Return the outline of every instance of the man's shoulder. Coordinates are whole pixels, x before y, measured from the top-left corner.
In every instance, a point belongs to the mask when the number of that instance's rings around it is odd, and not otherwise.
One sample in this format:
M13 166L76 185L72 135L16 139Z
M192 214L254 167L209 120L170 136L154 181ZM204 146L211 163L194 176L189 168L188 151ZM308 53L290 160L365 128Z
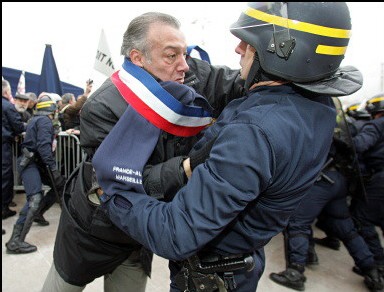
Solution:
M109 78L87 99L82 108L82 112L90 112L99 111L102 107L107 108L114 112L119 110L123 105L123 112L126 107L126 103L124 99L116 87Z
M10 101L3 97L2 100L2 106L3 110L7 110L12 108L13 107L14 107L12 103Z
M96 99L101 99L108 98L112 93L113 95L115 94L119 95L119 93L117 89L113 83L112 82L110 78L107 78L103 83L93 94L91 94L87 101L90 101Z

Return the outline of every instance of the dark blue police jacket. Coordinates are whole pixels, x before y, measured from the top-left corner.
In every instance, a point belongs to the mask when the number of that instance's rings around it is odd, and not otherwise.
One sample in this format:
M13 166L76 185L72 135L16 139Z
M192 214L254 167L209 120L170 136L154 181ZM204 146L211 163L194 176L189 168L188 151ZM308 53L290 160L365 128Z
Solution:
M203 138L194 147L199 148L213 137L217 136L208 160L194 169L192 176L185 187L180 190L171 202L162 202L146 195L127 191L114 195L104 205L112 221L133 238L160 256L173 260L182 260L194 254L205 246L221 253L238 253L254 251L263 247L287 225L289 218L315 180L328 154L335 125L336 117L332 99L324 96L304 97L288 85L269 87L262 86L251 91L249 96L232 101L222 113L216 123L207 129Z
M365 167L370 171L378 172L384 170L384 117L380 117L369 121L364 124L360 131L353 139L357 153L360 155Z
M26 130L26 134L24 140L22 144L22 148L26 147L29 151L34 152L37 158L41 159L44 165L48 165L52 170L56 169L56 165L55 156L52 150L52 143L54 139L54 128L51 120L48 116L42 115L35 115L30 121L27 126Z

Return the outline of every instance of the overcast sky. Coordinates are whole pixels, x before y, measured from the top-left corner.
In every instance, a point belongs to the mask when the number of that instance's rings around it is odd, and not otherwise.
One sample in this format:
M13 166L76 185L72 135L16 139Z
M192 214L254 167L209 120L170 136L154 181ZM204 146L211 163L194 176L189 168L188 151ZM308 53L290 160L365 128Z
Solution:
M51 44L56 63L61 80L82 87L88 78L95 79L95 86L99 86L106 77L93 69L101 29L104 29L115 67L119 68L123 60L120 54L122 37L130 21L137 15L150 11L159 11L175 15L181 22L189 44L196 44L207 50L213 64L220 65L224 64L234 68L239 68L239 56L233 51L238 41L229 31L229 27L238 17L246 2L223 2L219 3L207 2L161 2L104 2L100 3L70 2L49 3L35 2L2 2L2 66L9 67L34 73L40 74L45 44ZM384 90L384 32L384 2L362 2L352 3L348 2L352 20L352 35L343 65L353 65L363 72L364 80L363 88L352 96L342 99L344 104L370 97Z

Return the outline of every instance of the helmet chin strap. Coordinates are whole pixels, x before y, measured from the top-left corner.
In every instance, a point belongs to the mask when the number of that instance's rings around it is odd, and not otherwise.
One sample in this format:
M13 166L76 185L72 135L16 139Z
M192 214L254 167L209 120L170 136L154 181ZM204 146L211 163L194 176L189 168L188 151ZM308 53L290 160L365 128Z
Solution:
M260 65L259 57L258 56L257 52L255 52L254 59L249 72L244 86L247 91L249 90L252 85L261 81L266 81L277 80L273 76L265 72Z
M258 82L258 80L256 80L256 76L259 75L258 73L261 68L259 60L256 57L257 53L255 53L255 55L254 60L252 64L246 80L244 86L247 91L249 90L249 89L253 84Z

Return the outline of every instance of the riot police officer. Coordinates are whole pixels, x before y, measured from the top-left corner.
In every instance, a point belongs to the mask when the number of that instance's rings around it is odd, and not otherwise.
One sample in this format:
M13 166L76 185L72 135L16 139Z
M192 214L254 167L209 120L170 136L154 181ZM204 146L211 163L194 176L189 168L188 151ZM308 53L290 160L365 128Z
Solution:
M365 108L361 108L361 104L360 103L349 106L346 110L347 120L350 126L351 134L353 136L354 136L358 133L364 124L368 121L372 119L371 115Z
M304 274L311 232L311 226L316 218L321 212L323 216L322 220L328 234L341 240L364 277L364 283L370 289L381 289L383 285L380 279L373 255L363 238L359 235L349 212L349 207L347 203L348 187L348 179L343 170L338 162L338 151L334 145L329 153L329 162L321 173L318 180L310 190L305 198L301 203L296 213L292 216L285 232L287 246L285 250L286 254L287 266L286 270L279 273L270 273L270 279L279 284L302 292L305 288L304 283L306 280Z
M366 198L358 200L353 206L351 211L359 229L359 232L363 237L369 246L374 255L379 271L384 275L384 252L378 235L375 226L379 226L384 234L384 146L384 93L380 93L368 100L365 109L373 118L363 126L359 132L353 139L356 151L358 155L364 178L364 182Z
M349 106L345 111L346 116L345 117L349 132L352 137L356 135L360 130L365 123L371 120L371 116L365 109L365 103L363 109L361 103L357 103ZM314 238L315 243L326 247L335 250L340 250L340 242L337 238L333 237L328 234L326 234L326 237L322 238ZM325 221L320 220L325 216L320 215L315 225L317 227L323 231L327 233L327 227L324 222Z
M52 150L52 144L54 137L54 130L52 120L57 109L56 103L48 96L44 95L39 98L36 108L35 116L30 121L26 130L26 135L21 147L21 154L17 162L17 167L21 177L26 192L27 200L21 211L18 219L15 224L11 238L6 244L6 251L11 254L28 253L36 251L37 247L25 241L25 238L37 214L41 214L54 204L56 200L56 195L54 189L59 190L63 188L65 181L64 177L60 174L56 168L55 156ZM51 190L44 196L42 187L42 183L50 186Z
M102 170L95 168L99 183L106 190L115 188L116 192L102 194L101 199L112 221L121 229L160 256L182 262L183 267L176 276L177 270L171 269L172 291L188 290L195 291L216 291L221 286L230 291L255 291L264 268L264 246L288 224L288 220L314 182L325 160L331 143L335 117L334 105L330 96L341 92L337 88L354 92L361 87L361 75L354 68L346 68L345 74L356 74L356 79L344 79L344 74L333 75L338 69L344 53L339 50L335 58L335 51L320 45L329 35L317 39L317 31L309 31L297 24L302 20L311 23L311 27L326 26L332 34L332 45L347 48L351 25L348 8L345 3L328 3L265 2L261 3L249 3L237 22L231 28L231 32L241 40L235 50L241 57L241 73L249 95L229 103L216 122L206 130L204 136L194 147L195 152L213 141L212 149L207 160L201 164L195 164L189 157L182 162L189 180L185 187L178 191L171 202L160 202L151 197L126 189L119 190L119 186L103 178ZM249 254L256 266L248 265ZM311 145L310 154L304 145ZM170 172L169 181L176 175ZM320 15L329 15L326 21ZM325 77L328 83L322 82Z

